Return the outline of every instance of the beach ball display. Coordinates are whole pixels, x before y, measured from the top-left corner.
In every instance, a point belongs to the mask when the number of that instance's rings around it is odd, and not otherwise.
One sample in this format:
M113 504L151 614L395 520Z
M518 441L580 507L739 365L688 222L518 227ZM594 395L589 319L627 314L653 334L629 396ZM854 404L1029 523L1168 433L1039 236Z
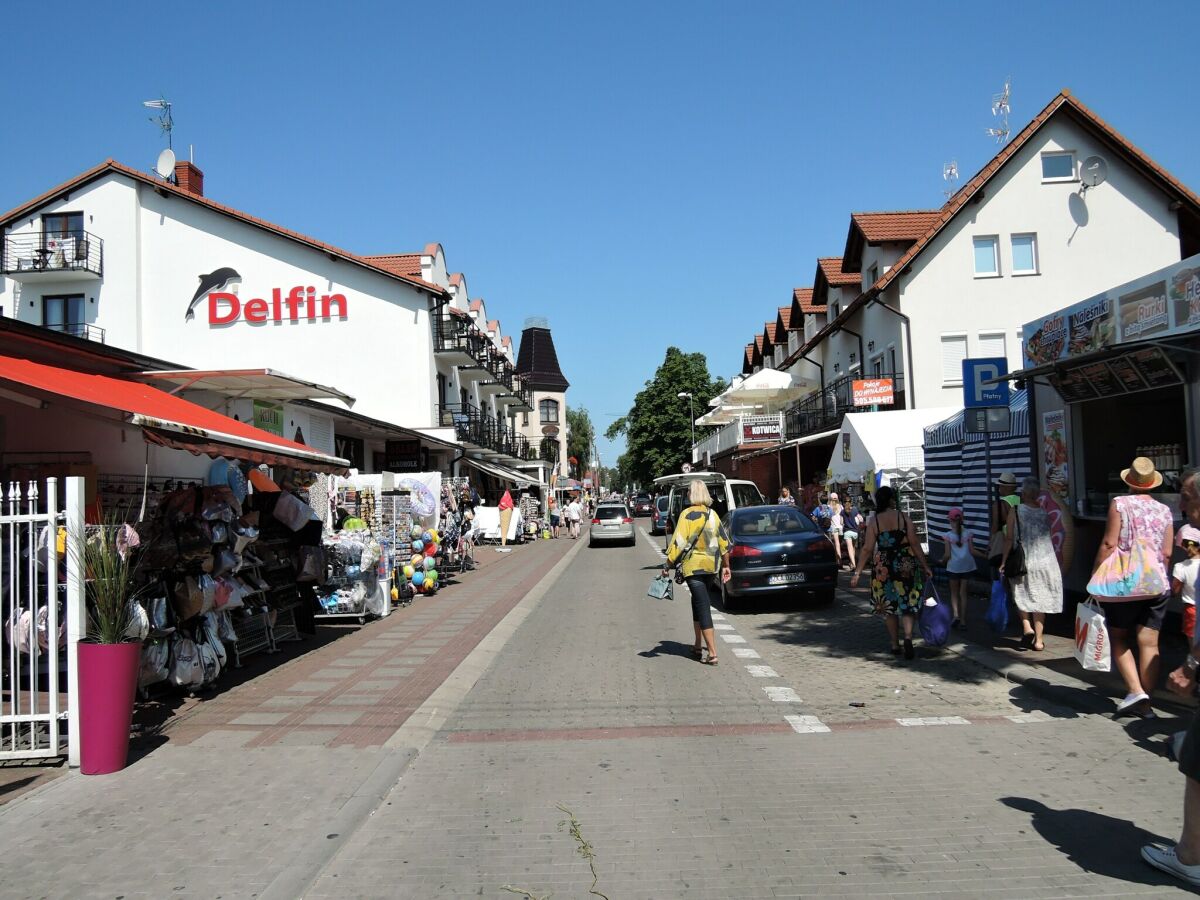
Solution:
M420 540L416 540L412 542L411 548L414 553L421 553L425 546L424 542Z
M412 577L413 586L420 587L425 583L425 575L423 571L415 571Z
M411 579L415 571L414 566L410 564L403 567L403 573L406 578Z
M410 565L414 567L414 568L420 565L423 558L421 554L414 554L410 559Z
M439 574L436 569L431 569L426 571L426 579L431 582L436 584L439 579Z
M435 560L431 557L426 557L423 562L423 567L425 571L435 568Z
M432 535L430 531L424 531L420 537L421 540L427 544L433 541Z
M430 529L429 533L435 543L440 543L440 535L437 529Z
M437 551L437 546L433 544L430 544L425 547L424 554L427 557L431 557L435 555Z

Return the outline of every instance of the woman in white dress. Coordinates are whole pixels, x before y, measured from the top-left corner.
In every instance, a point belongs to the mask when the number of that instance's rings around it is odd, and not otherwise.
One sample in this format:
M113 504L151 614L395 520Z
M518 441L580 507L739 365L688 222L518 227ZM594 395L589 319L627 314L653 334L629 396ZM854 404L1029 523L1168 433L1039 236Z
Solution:
M1021 502L1009 511L1001 568L1003 572L1013 547L1018 541L1024 548L1026 574L1018 577L1007 576L1013 599L1021 617L1023 633L1022 644L1036 652L1046 649L1043 640L1045 614L1062 612L1063 606L1063 592L1060 566L1053 547L1047 515L1038 502L1040 487L1036 479L1029 476L1021 483Z

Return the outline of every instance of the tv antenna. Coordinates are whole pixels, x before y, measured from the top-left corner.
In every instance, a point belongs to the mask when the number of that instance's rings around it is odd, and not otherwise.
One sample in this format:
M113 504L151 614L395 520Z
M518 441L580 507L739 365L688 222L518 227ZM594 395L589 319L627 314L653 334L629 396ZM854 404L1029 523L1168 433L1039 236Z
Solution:
M1084 196L1089 188L1097 187L1105 182L1108 177L1108 167L1106 161L1101 157L1093 155L1086 158L1080 166L1080 180L1081 184L1080 195Z
M992 116L999 119L999 126L987 129L986 134L995 139L998 144L1006 144L1010 135L1009 121L1011 86L1011 76L1005 82L1002 92L993 96L992 105Z
M166 135L169 149L173 148L172 142L173 120L171 112L172 108L171 102L160 96L160 99L143 101L143 107L159 110L159 115L150 117L150 121L157 123L161 129L161 133Z
M943 165L943 171L942 176L947 185L943 192L948 201L957 192L957 183L959 179L959 173L957 160L951 160Z

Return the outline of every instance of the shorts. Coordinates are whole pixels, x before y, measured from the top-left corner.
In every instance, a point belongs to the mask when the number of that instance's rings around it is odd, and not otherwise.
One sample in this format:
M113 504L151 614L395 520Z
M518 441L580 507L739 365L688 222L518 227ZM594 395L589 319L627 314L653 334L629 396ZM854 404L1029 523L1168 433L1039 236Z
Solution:
M552 514L550 517L550 522L553 527L558 527L560 523L560 517L556 514Z
M1188 637L1189 643L1194 642L1196 617L1196 608L1194 604L1184 604L1182 612L1183 632Z
M967 580L972 573L966 572L953 572L947 571L947 576L949 583L958 582Z
M836 528L830 528L830 536L835 538L841 536L843 533L842 529Z
M1100 605L1104 611L1106 624L1110 628L1127 630L1137 627L1144 627L1161 632L1167 606L1167 596L1117 602L1101 601Z
M844 536L847 540L856 541L859 539L859 535L857 531L852 530L848 530L844 532Z
M1200 710L1193 717L1186 731L1184 740L1178 754L1178 768L1185 776L1200 782Z
M712 587L715 580L715 575L691 575L685 580L691 594L692 616L693 622L698 623L702 629L713 629L712 608Z

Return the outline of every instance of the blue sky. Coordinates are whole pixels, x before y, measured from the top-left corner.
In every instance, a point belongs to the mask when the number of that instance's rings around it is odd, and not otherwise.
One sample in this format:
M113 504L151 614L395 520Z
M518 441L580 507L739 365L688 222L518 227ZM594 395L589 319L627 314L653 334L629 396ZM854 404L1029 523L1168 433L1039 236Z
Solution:
M816 256L841 253L851 210L927 208L942 203L941 164L956 157L965 181L994 154L989 100L1011 74L1015 132L1064 86L1193 188L1200 187L1200 159L1190 40L1200 22L1200 4L1091 2L1087 15L1071 4L818 3L304 3L242 3L17 4L6 10L9 105L0 204L7 209L109 156L149 170L162 143L140 102L162 93L175 103L177 150L193 144L209 197L361 253L414 251L435 240L514 339L527 315L549 317L574 404L587 407L601 432L652 374L668 344L708 354L710 370L727 377L739 369L741 349L796 286L810 285ZM599 443L606 463L621 448Z

